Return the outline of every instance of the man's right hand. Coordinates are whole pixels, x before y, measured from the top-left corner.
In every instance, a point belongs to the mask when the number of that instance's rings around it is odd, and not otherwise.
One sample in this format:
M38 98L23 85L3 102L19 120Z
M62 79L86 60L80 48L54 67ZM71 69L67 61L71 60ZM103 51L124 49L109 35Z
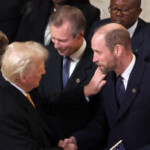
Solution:
M106 74L103 74L99 68L97 68L90 82L85 86L84 87L84 93L85 97L87 97L98 93L106 83L106 80L103 79L106 77Z

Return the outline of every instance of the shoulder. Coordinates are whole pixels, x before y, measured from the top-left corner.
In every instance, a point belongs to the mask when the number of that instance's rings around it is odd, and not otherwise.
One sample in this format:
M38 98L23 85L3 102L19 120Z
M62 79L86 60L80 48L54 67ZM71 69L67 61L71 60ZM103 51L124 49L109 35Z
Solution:
M150 23L149 22L145 22L145 21L139 18L138 20L138 24L137 28L142 29L140 30L145 30L150 31ZM149 33L149 32L148 31L148 33Z
M99 20L92 23L94 24L92 24L88 38L88 41L91 42L91 39L95 31L98 27L102 26L111 22L110 18L106 18L108 19Z
M104 19L94 22L92 26L92 27L97 26L97 27L100 26L107 24L111 22L110 18L106 18L108 19Z
M81 10L85 16L85 17L89 17L92 18L89 16L95 17L96 16L100 16L100 9L94 6L88 2L85 2L81 4L81 2L79 2L73 1L75 2L70 5L72 5L79 8L80 10L81 8Z
M22 107L19 107L16 99L18 98L14 96L15 94L13 90L12 90L8 87L0 87L0 93L1 97L0 102L0 115L12 115L13 117L13 113L14 114L18 115L19 114L17 113L22 111ZM18 100L22 101L21 99Z

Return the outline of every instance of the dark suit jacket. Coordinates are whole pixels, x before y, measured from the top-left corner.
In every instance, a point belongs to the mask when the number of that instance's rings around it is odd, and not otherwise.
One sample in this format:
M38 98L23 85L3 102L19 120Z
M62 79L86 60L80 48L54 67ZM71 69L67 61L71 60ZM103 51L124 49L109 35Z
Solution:
M54 8L52 0L43 0L40 2L39 0L39 4L32 8L31 7L32 11L27 15L25 14L21 22L16 38L17 41L26 41L31 40L39 42L43 44L44 42L44 36L46 27L50 17L50 15L53 11L53 7ZM77 7L80 8L84 15L87 21L87 25L85 35L86 39L88 36L89 30L93 22L100 19L100 10L89 3L85 4L87 5L83 5L79 2L76 2L76 0L75 1L74 3L69 3L69 5L72 5Z
M37 105L36 109L35 109L25 96L17 89L8 82L4 80L4 79L1 75L0 78L0 96L1 94L0 103L0 149L3 150L3 149L8 150L12 149L13 150L27 150L31 149L36 150L60 150L63 148L52 148L52 146L56 139L59 140L58 138L64 138L63 134L59 129L59 127L53 118L47 117L43 112L39 110ZM72 104L71 103L70 101L69 94L61 96L62 98L57 99L57 102L55 100L55 104L49 99L45 108L49 105L53 105L52 108L58 110L60 106L59 105L63 105L61 107L64 105L68 105L69 108L71 106L69 105L76 105L76 103L81 105L87 101L82 100L80 104L80 98L78 101L77 97L81 95L77 92L78 94L74 93L74 94L76 98L72 100ZM56 104L57 103L58 103L58 108L57 108ZM65 99L63 102L63 98Z
M49 127L43 119L37 110L32 107L32 106L25 96L18 90L10 84L6 82L5 84L3 81L3 84L0 88L0 96L1 94L0 104L0 149L4 149L9 150L9 149L16 150L31 150L29 149L38 150L60 150L63 148L51 148L51 147L52 129L50 131Z
M82 57L71 76L68 81L67 85L63 90L62 85L62 56L60 56L55 48L54 48L52 44L49 48L50 56L46 64L46 73L43 77L40 83L39 90L40 95L42 95L42 99L51 93L55 93L65 91L73 90L77 88L78 90L81 86L82 87L88 83L92 77L97 67L96 66L92 61L93 52L92 51L89 47L87 47L85 52ZM76 131L84 126L93 116L97 110L97 100L90 100L92 101L85 104L86 105L81 105L79 104L75 106L70 107L70 109L65 109L65 111L62 111L61 115L55 115L52 111L51 112L52 108L48 114L52 116L53 115L58 122L59 125L61 123L62 132L63 130L66 134L65 133L66 137L71 135L74 131ZM75 95L72 94L72 97L71 102ZM67 122L68 126L65 126Z
M23 1L17 0L1 0L0 5L0 30L4 32L7 36L10 42L12 42L14 39L16 35L16 31L17 32L21 17L21 11L24 4L27 0L21 0Z
M146 60L146 61L150 62L150 37L149 39L150 35L150 23L146 23L146 22L139 18L138 20L138 24L136 29L134 33L132 39L131 37L131 42L132 48L134 53L140 56ZM91 41L92 36L96 28L103 25L110 23L111 23L110 17L109 19L105 19L100 21L95 22L92 26L91 29L88 40Z
M108 130L108 144L109 149L111 147L120 140L122 140L127 150L136 150L145 146L150 145L150 118L149 120L150 114L150 77L149 79L150 73L150 63L145 63L143 59L138 59L130 75L126 91L121 104L120 109L118 107L115 89L115 73L110 73L107 77L107 83L104 87L100 94L100 107L102 107L99 114L91 124L84 130L75 134L79 144L83 144L86 140L86 143L95 144L99 141L100 143L103 138L103 136L107 134L107 132L103 132ZM95 137L95 141L89 138L91 137Z

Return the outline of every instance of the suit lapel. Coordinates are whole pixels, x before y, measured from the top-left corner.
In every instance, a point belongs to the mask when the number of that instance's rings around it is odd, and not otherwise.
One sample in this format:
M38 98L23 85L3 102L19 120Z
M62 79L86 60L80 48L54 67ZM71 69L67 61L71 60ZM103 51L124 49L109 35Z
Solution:
M44 120L38 112L37 109L35 109L26 97L16 88L9 83L8 82L5 84L5 88L7 88L7 89L13 97L13 99L17 102L18 106L19 107L20 107L25 110L32 119L33 120L42 127L44 127L42 128L48 132L50 132L48 127Z
M55 82L55 86L58 91L61 91L63 89L62 74L63 61L63 57L59 55L57 51L56 50L57 54L55 58L56 60L53 62L56 64L53 64L53 72L55 77L53 78L56 79Z
M76 67L68 81L67 85L66 86L65 90L67 89L79 87L84 80L86 79L87 75L86 71L87 69L92 67L92 57L93 55L90 49L88 48L87 47L82 57Z
M104 101L105 101L104 103L106 110L109 110L109 112L107 112L107 114L110 119L110 124L112 125L114 124L116 120L116 116L118 115L118 110L119 112L116 96L115 84L116 80L116 74L113 72L109 74L106 79L107 81L107 82L102 91L102 100L103 98L103 91L105 92L104 95L105 96ZM108 92L109 90L109 94Z
M136 29L134 35L133 33L133 37L131 39L131 43L133 51L135 54L140 54L142 50L142 46L141 48L143 41L144 43L144 34L143 30L144 28L142 24L142 20L141 22L140 18Z
M135 65L133 69L129 78L127 89L124 96L121 106L120 105L120 110L117 118L119 119L122 115L123 116L132 105L136 99L136 98L138 95L140 91L140 86L142 82L142 77L144 72L145 66L144 64L143 66L143 61L141 60L137 60Z
M54 84L53 90L54 92L59 91L61 91L63 89L62 78L62 70L63 58L60 54L59 56L57 49L54 48L54 44L50 44L49 48L48 46L47 48L48 48L50 52L50 56L48 60L47 59L46 68L46 72L47 72L45 76L47 76L47 80L48 78L49 80L49 83ZM51 76L51 79L49 79L49 75Z

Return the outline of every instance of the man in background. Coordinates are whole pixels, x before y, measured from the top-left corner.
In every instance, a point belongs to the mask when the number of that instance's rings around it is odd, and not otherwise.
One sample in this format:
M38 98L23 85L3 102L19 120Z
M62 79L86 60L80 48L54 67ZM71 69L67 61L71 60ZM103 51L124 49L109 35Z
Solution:
M142 11L141 6L141 0L110 0L110 4L108 9L110 13L111 18L102 20L94 23L91 29L89 40L90 40L93 34L94 30L98 27L111 22L116 23L118 23L124 26L129 32L131 40L131 44L133 52L137 55L142 57L143 58L147 61L150 61L150 24L145 22L145 21L140 18L139 17Z

